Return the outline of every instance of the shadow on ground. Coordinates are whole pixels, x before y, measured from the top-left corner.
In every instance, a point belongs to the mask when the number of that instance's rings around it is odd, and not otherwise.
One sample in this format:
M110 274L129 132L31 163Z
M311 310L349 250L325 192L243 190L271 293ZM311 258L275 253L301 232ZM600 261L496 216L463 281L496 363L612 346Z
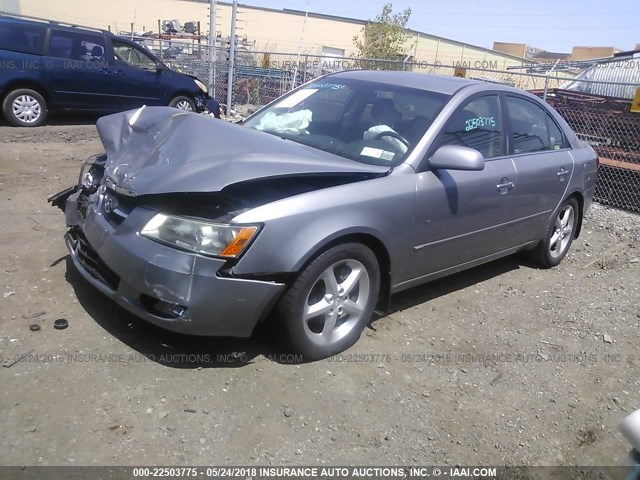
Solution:
M66 126L89 125L95 125L97 121L102 115L95 113L87 113L79 114L75 113L73 114L51 114L42 126ZM6 127L10 126L8 122L0 115L0 126ZM39 127L30 127L34 129Z
M392 296L390 314L416 306L456 291L461 290L523 267L536 269L540 267L522 255L511 255L511 256L488 263L426 284L415 287Z
M259 354L271 361L283 364L299 364L305 362L300 357L289 353L270 329L274 325L271 321L258 326L250 338L206 337L190 336L167 331L135 317L90 285L77 271L70 257L66 256L53 263L66 262L66 279L74 290L80 304L99 325L112 335L150 360L172 368L194 369L199 368L238 368L254 363ZM416 306L522 267L533 267L530 263L518 256L512 256L405 291L392 296L390 314ZM369 327L375 331L375 321L382 317L377 315Z

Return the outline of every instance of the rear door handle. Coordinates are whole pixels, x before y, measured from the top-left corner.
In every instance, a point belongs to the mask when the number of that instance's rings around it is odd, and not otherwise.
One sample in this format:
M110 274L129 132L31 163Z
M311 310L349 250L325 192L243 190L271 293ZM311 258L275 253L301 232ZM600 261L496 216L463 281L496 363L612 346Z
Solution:
M564 181L564 177L568 174L571 173L563 167L561 167L561 168L557 173L558 178L559 176L560 181Z

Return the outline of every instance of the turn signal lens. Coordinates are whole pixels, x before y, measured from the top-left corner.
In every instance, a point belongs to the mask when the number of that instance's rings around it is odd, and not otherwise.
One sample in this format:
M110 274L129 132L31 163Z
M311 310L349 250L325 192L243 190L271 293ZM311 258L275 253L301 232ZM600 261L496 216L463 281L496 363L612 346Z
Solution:
M245 227L240 230L235 237L220 254L220 256L227 257L235 257L244 249L246 245L251 239L257 231L257 227L253 226L251 227Z

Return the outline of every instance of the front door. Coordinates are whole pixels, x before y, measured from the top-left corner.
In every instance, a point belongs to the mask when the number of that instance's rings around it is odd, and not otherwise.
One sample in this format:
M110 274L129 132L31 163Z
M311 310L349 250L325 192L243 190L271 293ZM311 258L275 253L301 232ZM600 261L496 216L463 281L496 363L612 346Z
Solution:
M428 155L442 145L463 145L480 151L486 159L483 171L428 170L418 174L413 242L413 261L409 263L405 278L414 279L429 275L485 257L513 246L513 242L509 237L508 224L514 219L510 202L516 175L516 170L510 157L506 155L505 135L498 95L483 95L474 97L456 111L436 139Z
M112 38L113 57L110 61L108 72L112 79L112 90L113 100L119 110L135 108L145 105L168 105L168 90L163 78L167 74L158 69L156 61L141 49L132 43Z

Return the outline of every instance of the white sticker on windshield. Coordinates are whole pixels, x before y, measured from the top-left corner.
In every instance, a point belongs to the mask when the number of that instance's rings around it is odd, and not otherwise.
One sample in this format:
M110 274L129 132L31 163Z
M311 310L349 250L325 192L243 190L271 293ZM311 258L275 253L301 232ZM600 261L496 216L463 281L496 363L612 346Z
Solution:
M380 149L369 147L364 147L361 152L361 155L374 158L386 160L391 160L395 157L395 153L387 151Z
M274 108L290 108L294 107L319 90L310 88L298 91L274 105Z

